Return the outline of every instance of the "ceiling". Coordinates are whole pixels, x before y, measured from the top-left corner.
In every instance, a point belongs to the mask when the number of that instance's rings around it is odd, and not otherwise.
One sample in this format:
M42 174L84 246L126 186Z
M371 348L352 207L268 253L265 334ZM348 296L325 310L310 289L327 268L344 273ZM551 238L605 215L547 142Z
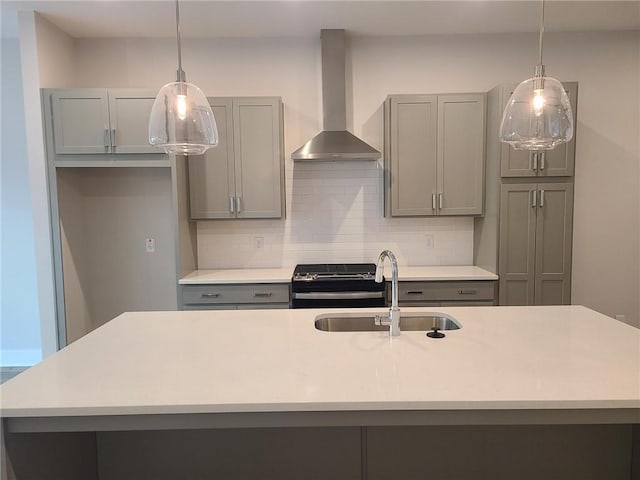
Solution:
M376 0L372 1L350 0L290 0L286 1L258 0L247 1L239 0L224 1L180 0L182 37L317 37L321 28L344 28L352 35L383 35L472 34L495 33L534 32L539 29L540 1L455 0L433 1ZM165 37L175 35L175 9L173 0L123 1L109 0L43 1L16 1L2 0L2 37L17 37L17 10L35 10L73 37ZM614 1L547 0L545 10L545 31L640 30L640 0Z

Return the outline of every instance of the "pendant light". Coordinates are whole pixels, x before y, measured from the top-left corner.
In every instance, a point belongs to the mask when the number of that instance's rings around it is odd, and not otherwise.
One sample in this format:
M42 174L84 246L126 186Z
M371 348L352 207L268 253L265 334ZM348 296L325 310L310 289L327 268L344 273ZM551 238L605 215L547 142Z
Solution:
M149 123L149 140L150 144L157 146L169 154L180 155L201 155L208 149L217 145L218 141L218 132L213 112L204 94L197 86L186 82L185 72L182 70L181 53L179 8L178 0L176 0L176 27L178 62L178 68L176 72L176 81L165 85L157 95L152 108Z
M514 91L508 102L503 115L499 133L500 141L511 144L515 149L524 150L550 150L562 143L569 142L573 136L573 117L569 99L562 85L557 79L545 76L545 70L542 61L544 22L544 0L542 0L539 46L539 62L535 69L534 76L520 83Z

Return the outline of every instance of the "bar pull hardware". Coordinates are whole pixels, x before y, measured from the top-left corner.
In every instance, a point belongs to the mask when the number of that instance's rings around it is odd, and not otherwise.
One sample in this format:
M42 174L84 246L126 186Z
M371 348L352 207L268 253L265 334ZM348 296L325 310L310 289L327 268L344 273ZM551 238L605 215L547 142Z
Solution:
M532 168L534 171L537 170L538 162L538 154L537 152L533 152L532 154L533 166Z
M236 211L239 215L241 213L242 209L241 197L239 196L237 196L236 199Z
M108 128L105 127L104 129L104 133L103 137L105 152L107 152L109 148L110 144L109 143L109 132Z
M116 143L116 130L114 127L111 131L111 144L113 152L115 153Z
M443 194L441 193L438 194L439 198L439 209L441 210L443 207Z
M531 190L532 196L532 202L531 204L532 208L533 208L537 207L537 190L533 190L532 192Z
M544 207L545 190L543 189L541 189L540 192L540 207Z
M410 295L422 295L423 293L423 291L419 291L415 290L416 291L407 291L407 294Z
M202 296L204 298L216 298L220 296L220 294L218 293L202 293L201 297Z
M233 196L229 196L229 209L230 213L235 213L235 203L234 198Z
M540 155L540 169L541 171L545 169L545 161L546 153L544 152L542 152L538 155Z
M458 294L461 295L475 295L477 294L477 290L458 290Z
M254 295L254 297L270 297L272 296L272 292L255 292Z
M436 195L434 192L432 195L432 210L436 210Z

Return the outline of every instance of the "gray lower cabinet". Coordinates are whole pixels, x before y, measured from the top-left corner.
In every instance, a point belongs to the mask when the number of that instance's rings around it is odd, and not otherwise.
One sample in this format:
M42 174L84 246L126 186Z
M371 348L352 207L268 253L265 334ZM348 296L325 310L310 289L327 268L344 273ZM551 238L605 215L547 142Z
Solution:
M131 89L82 89L72 89L50 90L50 96L52 117L54 153L58 155L112 154L162 154L163 152L149 144L148 129L149 118L154 100L157 92L151 90Z
M500 210L500 259L499 263L500 293L499 297L501 305L553 305L570 303L573 202L573 183L545 183L543 184L505 184L501 185Z
M485 118L486 112L486 94L482 93L464 94L414 95L395 95L388 97L385 103L385 210L387 215L396 216L474 215L482 215L484 205Z
M496 305L496 281L479 280L477 281L400 281L398 287L399 306L409 307L414 306L426 307L449 306L467 306ZM388 295L389 303L391 300L391 295L389 290Z
M232 309L257 309L280 308L289 308L290 300L290 284L218 284L196 285L181 285L182 310Z
M574 172L575 150L575 133L572 141L566 144L561 145L550 151L536 152L524 150L516 150L508 144L500 144L501 172L502 177L539 177L572 176ZM574 132L577 119L577 100L578 86L576 82L564 82L563 84L570 100L574 121ZM489 95L495 94L499 99L499 112L503 112L506 105L516 85L502 85L493 90L496 92Z
M190 213L192 219L282 218L284 210L283 106L280 97L249 97L245 98L209 98L219 131L219 145L200 156L189 157L189 179Z

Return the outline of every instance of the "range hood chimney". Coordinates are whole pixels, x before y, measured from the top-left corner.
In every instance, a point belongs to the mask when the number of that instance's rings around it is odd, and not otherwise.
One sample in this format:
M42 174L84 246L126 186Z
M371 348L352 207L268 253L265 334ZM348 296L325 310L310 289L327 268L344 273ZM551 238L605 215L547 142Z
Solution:
M290 155L294 161L327 161L350 160L376 160L381 157L381 153L346 130L345 57L345 40L344 29L322 29L321 34L322 78L323 131L318 134Z

